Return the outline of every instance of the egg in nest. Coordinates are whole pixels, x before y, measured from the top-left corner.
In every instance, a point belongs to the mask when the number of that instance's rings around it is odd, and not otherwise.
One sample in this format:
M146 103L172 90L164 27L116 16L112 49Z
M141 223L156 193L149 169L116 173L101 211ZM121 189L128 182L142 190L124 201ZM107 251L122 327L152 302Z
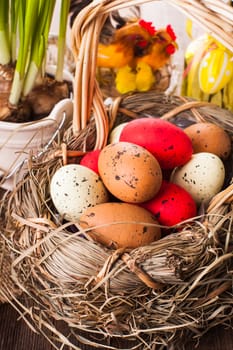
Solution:
M103 148L99 155L98 164L99 173L104 184L111 194L122 201L132 203L139 203L150 199L159 191L162 181L162 172L159 164L156 158L148 151L144 148L135 144L127 142L118 142L113 144L110 144Z
M193 148L194 153L205 152L212 153L216 155L222 159L227 159L231 152L231 140L230 136L221 126L208 122L200 122L193 124L184 129L184 132L188 135L191 140Z
M225 175L225 169L224 165L222 161L219 157L214 154L206 152L201 152L193 155L190 161L184 165L180 167L174 169L171 175L171 181L180 186L190 193L193 198L198 205L202 202L208 201L221 190L224 183Z
M93 207L86 209L80 218L79 224L94 240L110 248L115 248L115 249L123 247L128 248L135 248L149 244L161 238L161 231L157 220L149 211L136 204L132 204L119 202L110 202L108 203L99 204Z
M55 207L61 216L68 221L74 221L78 220L83 211L90 207L100 203L107 202L108 200L108 192L99 176L92 170L79 164L70 164L60 167L54 174L51 180L50 189L51 198Z

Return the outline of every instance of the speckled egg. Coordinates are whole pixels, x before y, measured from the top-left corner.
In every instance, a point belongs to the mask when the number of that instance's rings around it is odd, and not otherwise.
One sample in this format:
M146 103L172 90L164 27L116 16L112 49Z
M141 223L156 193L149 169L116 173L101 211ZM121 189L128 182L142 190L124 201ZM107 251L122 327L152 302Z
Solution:
M200 122L193 124L184 129L184 131L190 138L192 142L193 150L194 153L198 153L203 152L213 153L222 159L227 159L231 152L231 140L230 136L221 126L208 122Z
M77 221L84 210L97 204L107 202L108 200L108 192L100 178L94 171L84 166L77 164L70 164L61 167L56 171L51 180L50 188L50 192L53 203L59 214L69 221Z
M225 170L224 165L221 159L217 156L211 153L204 152L200 152L193 155L191 160L184 165L180 167L175 168L171 176L170 181L182 187L188 191L192 196L197 204L200 204L201 202L210 200L212 197L220 191L223 185L225 177Z
M162 172L159 164L156 158L148 151L144 148L135 144L126 142L117 142L119 143L110 144L103 148L99 155L98 166L100 176L109 192L114 196L122 201L132 203L139 203L150 199L159 191L162 181Z

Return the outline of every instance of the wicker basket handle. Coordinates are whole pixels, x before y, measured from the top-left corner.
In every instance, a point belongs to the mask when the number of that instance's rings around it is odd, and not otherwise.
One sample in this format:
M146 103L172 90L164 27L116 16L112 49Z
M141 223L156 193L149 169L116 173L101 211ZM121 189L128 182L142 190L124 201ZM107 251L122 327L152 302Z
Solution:
M105 14L101 13L102 2L98 1L94 1L88 6L84 8L76 18L71 31L71 45L76 61L76 66L74 84L74 105L73 128L74 135L78 134L80 130L85 128L90 118L92 107L95 118L97 138L95 148L101 148L105 141L105 133L108 127L106 114L97 81L95 77L96 55L97 46L99 38L100 31L106 18Z

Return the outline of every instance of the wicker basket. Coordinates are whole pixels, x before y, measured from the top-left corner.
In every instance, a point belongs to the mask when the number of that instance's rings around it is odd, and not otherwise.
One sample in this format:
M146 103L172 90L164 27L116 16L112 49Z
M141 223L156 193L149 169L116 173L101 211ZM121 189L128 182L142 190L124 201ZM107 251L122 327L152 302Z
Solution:
M212 199L207 208L201 208L200 217L177 228L173 233L150 245L129 251L108 249L82 236L70 223L60 223L56 212L52 209L49 187L51 178L56 170L64 163L78 161L80 156L89 150L102 148L106 145L110 129L121 121L145 115L155 115L183 125L186 120L209 121L222 126L233 136L233 114L210 104L154 92L140 93L126 97L113 99L108 105L104 102L101 91L95 78L95 56L97 39L107 15L113 10L126 6L124 0L110 1L95 1L83 10L77 18L73 28L73 49L77 56L74 92L74 110L73 123L67 131L62 143L54 143L41 157L28 161L28 171L13 192L6 193L1 200L1 223L2 231L0 245L1 261L1 274L5 273L5 265L11 272L11 284L4 283L0 288L3 302L13 297L15 306L28 322L42 333L53 332L50 342L58 342L71 349L80 349L80 342L93 347L109 349L126 349L125 340L129 349L162 349L171 344L179 349L189 335L197 339L211 327L221 324L231 324L233 307L232 223L233 215L232 203L233 193L231 159L228 164L228 176L223 190ZM233 11L220 1L171 1L166 1L192 16L204 26L210 26L216 36L233 48L231 20L225 21ZM23 299L17 299L14 295L16 287L23 292ZM127 1L127 6L138 5L146 1ZM54 327L54 320L61 322L62 326ZM213 20L207 23L207 17Z

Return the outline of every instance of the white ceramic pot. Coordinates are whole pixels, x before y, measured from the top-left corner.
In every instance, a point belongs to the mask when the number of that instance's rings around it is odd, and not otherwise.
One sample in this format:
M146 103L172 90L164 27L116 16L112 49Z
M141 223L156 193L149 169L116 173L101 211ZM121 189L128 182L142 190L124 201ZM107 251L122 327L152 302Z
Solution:
M73 104L71 99L67 98L67 99L62 100L55 105L50 115L40 120L34 122L20 123L13 123L2 121L0 121L0 174L2 178L0 185L3 189L11 190L14 184L14 174L25 161L30 153L36 156L40 152L48 145L62 128L71 120L73 112Z

